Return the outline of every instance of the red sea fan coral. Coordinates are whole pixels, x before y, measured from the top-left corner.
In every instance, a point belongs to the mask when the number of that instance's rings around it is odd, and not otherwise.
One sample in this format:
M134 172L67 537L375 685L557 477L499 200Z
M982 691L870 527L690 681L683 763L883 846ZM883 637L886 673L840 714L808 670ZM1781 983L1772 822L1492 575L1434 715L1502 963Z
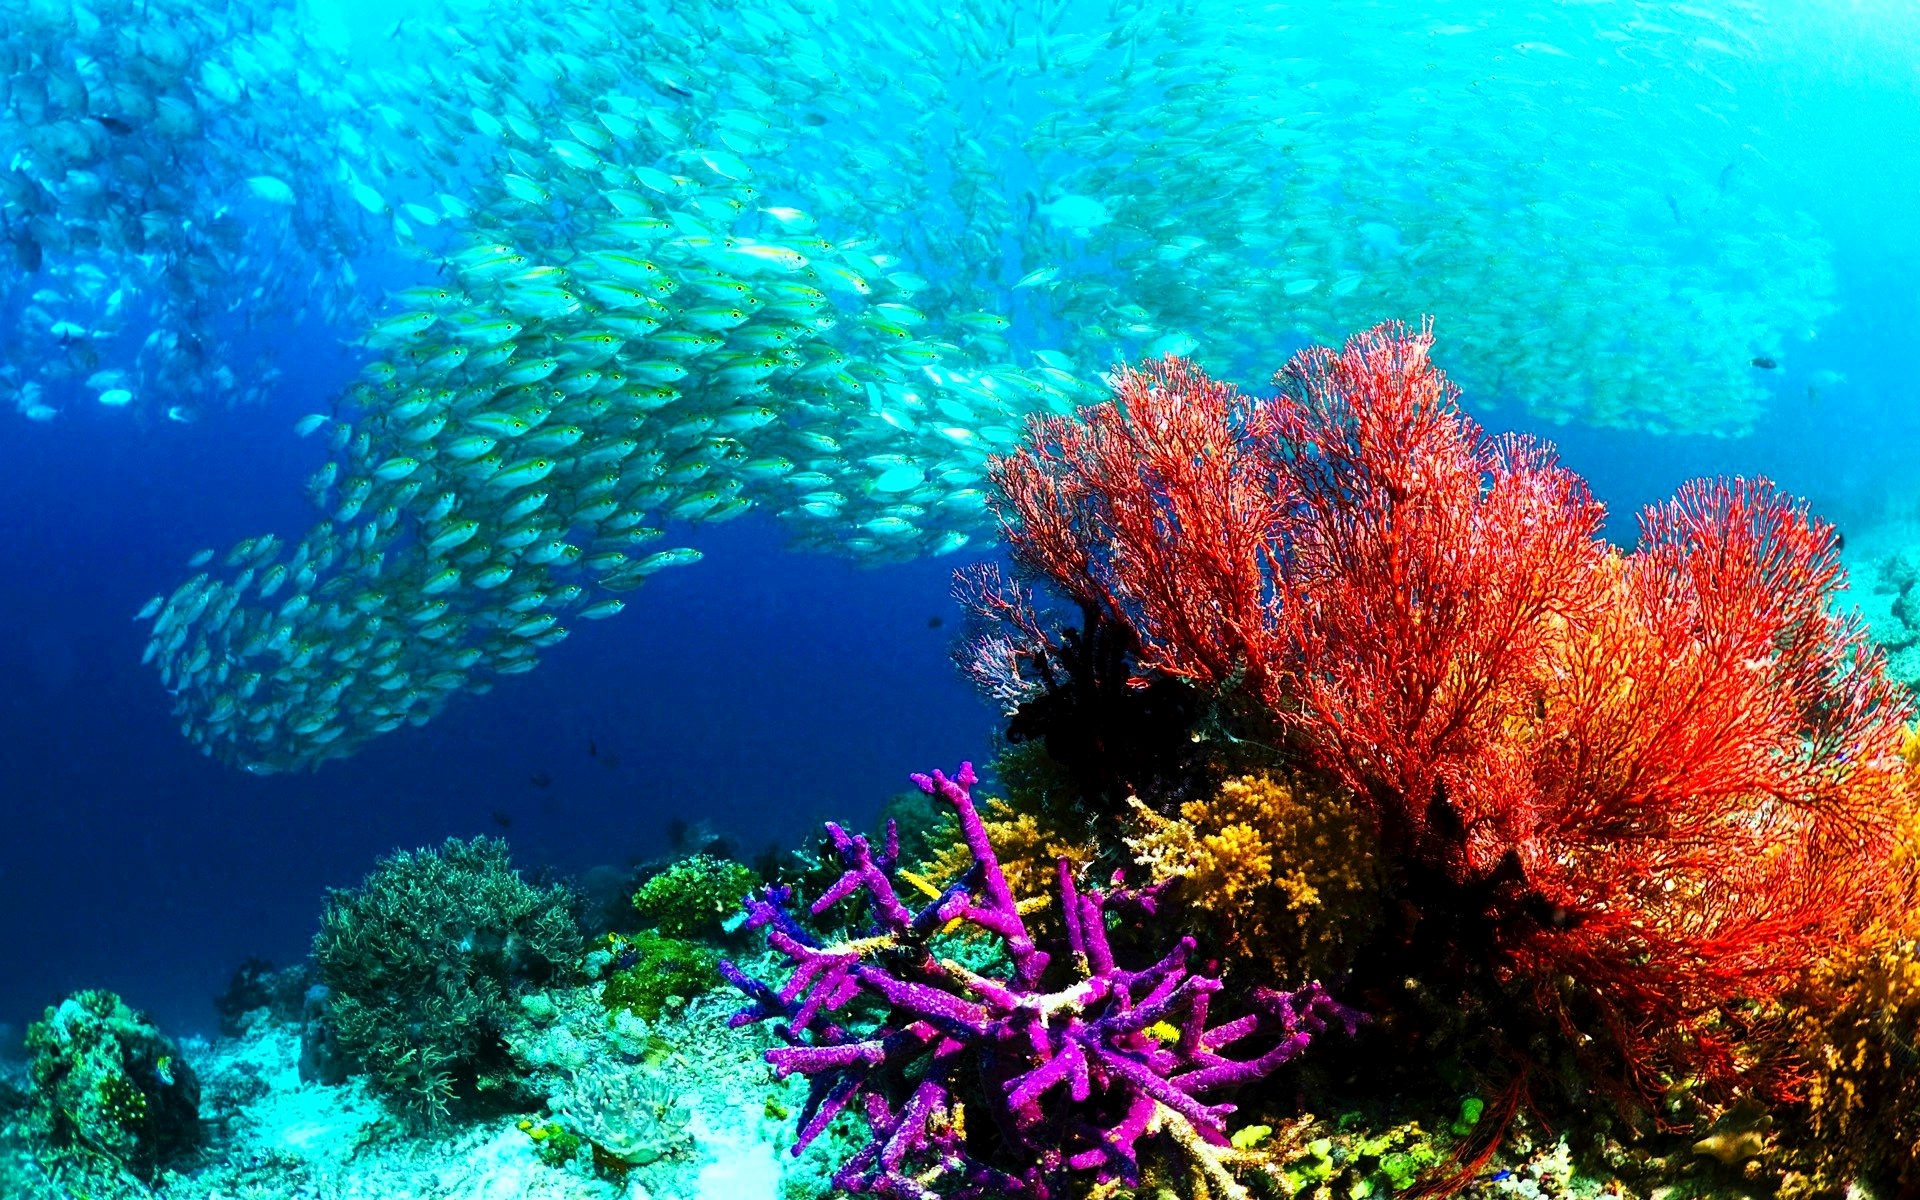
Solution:
M1565 971L1594 988L1600 1013L1647 1090L1663 1060L1685 1059L1705 1077L1727 1079L1739 1066L1723 1015L1729 1000L1777 997L1810 964L1850 945L1896 893L1895 835L1907 802L1897 783L1902 729L1913 712L1854 619L1836 614L1828 603L1843 582L1832 530L1763 482L1689 483L1674 500L1643 513L1640 548L1603 566L1608 600L1582 625L1566 627L1555 643L1536 721L1525 740L1529 786L1501 802L1494 842L1515 856L1531 894L1568 918L1555 927L1517 925L1507 928L1507 952L1536 981Z
M1541 443L1487 436L1458 410L1455 391L1429 360L1430 334L1385 326L1291 361L1274 398L1245 398L1176 359L1118 373L1113 402L1035 424L1026 447L994 467L1015 557L1085 606L1136 631L1142 670L1214 686L1236 679L1297 737L1304 758L1369 800L1390 855L1452 888L1458 905L1489 921L1495 968L1526 981L1573 1035L1607 1034L1628 1085L1649 1098L1679 1079L1788 1090L1788 1068L1743 1061L1733 1047L1755 1001L1776 999L1810 961L1846 945L1889 892L1900 730L1913 713L1856 624L1828 607L1843 580L1831 530L1763 482L1697 483L1643 516L1641 547L1623 556L1599 537L1604 510Z
M1428 359L1430 336L1383 327L1351 339L1341 354L1317 348L1298 355L1280 375L1282 395L1259 406L1253 429L1263 456L1276 463L1287 508L1274 554L1275 597L1257 652L1268 659L1266 701L1306 732L1320 761L1352 789L1394 809L1388 833L1413 839L1421 853L1448 853L1454 847L1429 844L1429 804L1441 788L1458 802L1488 790L1504 792L1514 767L1505 745L1513 714L1523 711L1543 664L1554 621L1584 621L1596 601L1592 569L1604 553L1598 535L1605 514L1578 477L1558 465L1549 447L1520 437L1489 438L1456 407L1457 393Z
M1082 410L1079 418L1037 417L1026 450L993 462L992 478L1016 517L1011 544L1019 561L1063 587L1074 599L1130 626L1139 637L1142 667L1214 686L1244 667L1259 671L1267 655L1253 652L1269 621L1273 553L1284 512L1272 465L1247 434L1248 400L1180 358L1170 358L1115 372L1114 401Z

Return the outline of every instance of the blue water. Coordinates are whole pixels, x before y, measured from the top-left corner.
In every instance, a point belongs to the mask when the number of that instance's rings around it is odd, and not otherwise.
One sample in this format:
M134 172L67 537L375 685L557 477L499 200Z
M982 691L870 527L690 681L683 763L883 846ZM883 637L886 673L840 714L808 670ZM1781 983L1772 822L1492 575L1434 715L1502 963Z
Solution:
M180 735L165 692L139 660L147 629L128 620L150 595L175 587L192 552L270 530L294 536L313 520L299 486L323 452L287 432L299 413L324 409L356 364L328 338L260 328L240 336L276 345L286 381L269 403L173 422L83 404L44 424L0 416L0 1023L17 1026L75 987L112 987L177 1032L212 1026L211 999L245 956L292 962L306 951L325 888L352 885L387 851L480 833L503 833L523 866L577 872L667 853L670 821L705 822L744 852L795 842L825 818L866 822L913 771L989 755L998 719L947 663L958 615L946 593L956 558L872 567L782 549L783 531L760 515L686 534L707 556L628 595L628 611L547 652L539 671L502 680L491 695L460 697L432 724L395 733L316 773L255 778L201 756ZM1633 509L1700 473L1764 473L1811 500L1847 533L1914 505L1920 349L1920 84L1826 62L1802 91L1790 69L1777 74L1794 190L1779 203L1809 211L1834 249L1837 311L1768 384L1774 399L1759 431L1745 438L1665 437L1538 422L1516 407L1465 399L1491 425L1548 435L1612 508L1614 537L1631 539ZM1807 393L1814 367L1844 372L1846 383ZM1438 312L1436 358L1446 366L1448 313Z
M995 718L947 662L959 612L948 597L950 565L921 563L868 570L834 558L783 552L780 531L752 517L702 533L707 559L634 592L622 617L550 651L541 668L318 773L255 778L201 757L180 737L163 691L138 661L146 633L127 618L203 542L257 528L299 528L310 516L296 483L313 466L278 411L242 413L222 425L130 432L103 413L90 428L32 428L0 447L0 497L19 522L5 544L9 583L1 590L0 717L6 829L0 848L0 1019L19 1024L76 987L106 986L132 997L174 1029L211 1028L211 1000L247 955L290 963L306 953L325 888L355 884L388 851L483 833L508 837L521 864L577 872L668 853L669 821L705 822L747 855L777 841L790 847L825 819L868 821L914 770L987 753Z

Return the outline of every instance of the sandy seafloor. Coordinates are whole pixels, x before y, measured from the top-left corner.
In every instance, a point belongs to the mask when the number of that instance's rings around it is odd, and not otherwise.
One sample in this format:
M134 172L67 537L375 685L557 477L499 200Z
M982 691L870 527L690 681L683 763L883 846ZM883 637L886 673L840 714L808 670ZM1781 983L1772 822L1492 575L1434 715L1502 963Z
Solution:
M779 1082L758 1056L772 1041L762 1030L728 1031L724 1025L740 998L722 990L653 1025L626 1017L609 1026L594 985L546 995L550 1002L511 1041L531 1080L525 1106L424 1131L401 1120L357 1076L337 1085L301 1080L301 1026L262 1010L248 1015L238 1036L181 1040L181 1050L200 1079L205 1142L192 1160L176 1163L149 1186L133 1179L55 1177L33 1158L13 1125L0 1120L0 1196L7 1200L109 1200L148 1196L179 1200L804 1200L831 1195L831 1165L864 1141L858 1121L846 1116L804 1156L787 1153L806 1086L799 1077ZM1566 1142L1516 1134L1462 1197L1631 1197L1633 1190L1576 1173ZM596 1172L587 1153L562 1168L543 1163L522 1123L550 1116L634 1148L651 1145L660 1157L614 1180ZM1650 1200L1694 1194L1690 1189L1661 1188Z

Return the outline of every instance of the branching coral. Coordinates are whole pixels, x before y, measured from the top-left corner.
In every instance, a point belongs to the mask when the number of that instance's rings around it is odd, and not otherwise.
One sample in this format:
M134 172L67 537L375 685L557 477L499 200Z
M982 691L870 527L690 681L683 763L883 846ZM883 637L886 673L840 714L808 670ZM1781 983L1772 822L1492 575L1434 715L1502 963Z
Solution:
M1884 1174L1902 1189L1920 1184L1920 943L1903 940L1848 965L1832 979L1839 999L1833 1011L1807 1015L1805 1021L1812 1040L1812 1082L1809 1097L1814 1135L1824 1142L1825 1157L1841 1167L1841 1177L1857 1168Z
M1331 1022L1352 1033L1360 1018L1314 984L1289 994L1255 989L1246 1016L1210 1027L1209 1007L1220 981L1188 970L1189 937L1144 971L1119 968L1108 945L1109 904L1154 912L1153 893L1082 891L1069 864L1059 863L1057 878L1072 981L1050 990L1044 982L1054 958L1031 938L969 791L977 779L966 763L956 776L915 776L921 789L953 806L974 861L966 874L916 911L901 901L890 878L897 846L876 856L867 841L828 826L846 871L809 909L817 915L859 894L873 915L871 931L854 941L822 946L788 910L784 888L749 901L750 924L795 965L794 974L778 990L724 964L722 970L753 1002L735 1022L781 1021L776 1031L790 1044L767 1053L778 1075L805 1074L811 1083L796 1152L818 1137L838 1115L859 1099L873 1138L834 1175L836 1187L902 1198L1068 1195L1103 1182L1141 1183L1143 1157L1177 1165L1211 1193L1245 1196L1234 1172L1272 1166L1271 1155L1234 1146L1225 1125L1235 1106L1204 1101L1209 1094L1262 1079L1299 1054ZM929 954L928 938L955 920L978 925L1006 942L1012 978L989 978ZM1226 1052L1251 1047L1244 1059Z
M1920 1189L1920 818L1906 828L1900 862L1907 884L1906 903L1888 920L1879 924L1855 953L1817 965L1808 991L1792 1009L1810 1063L1808 1107L1815 1144L1815 1169L1837 1180L1863 1173L1876 1192L1905 1195ZM1903 752L1911 768L1920 765L1920 730L1910 732Z
M1210 797L1185 802L1174 817L1162 816L1136 798L1129 847L1159 885L1180 881L1168 897L1207 915L1230 953L1258 961L1281 978L1327 977L1343 970L1351 954L1376 926L1382 888L1374 840L1366 815L1345 794L1299 781L1264 775L1229 779Z
M451 839L442 849L397 854L381 864L360 889L331 894L314 947L315 966L329 991L327 1018L347 1052L365 1066L376 1085L414 1117L430 1121L446 1117L454 1107L473 1104L512 1081L504 1039L516 991L560 980L573 972L584 948L565 888L528 885L510 866L505 842L478 837L469 843Z
M1455 391L1429 359L1431 336L1385 325L1332 350L1303 351L1280 373L1277 397L1246 398L1176 358L1116 373L1114 400L1070 418L1037 419L1024 449L992 467L1016 560L1089 612L1133 630L1142 684L1167 676L1256 694L1294 743L1300 762L1350 789L1376 816L1392 866L1425 902L1472 918L1480 954L1525 987L1575 1044L1605 1053L1620 1090L1657 1100L1670 1085L1698 1082L1710 1093L1792 1091L1792 1064L1742 1050L1755 1005L1777 1000L1809 964L1856 942L1867 919L1890 903L1891 847L1904 802L1894 785L1900 729L1913 710L1856 623L1829 606L1843 579L1832 530L1763 481L1699 482L1642 515L1640 548L1622 555L1598 537L1604 510L1541 443L1488 436L1459 411Z

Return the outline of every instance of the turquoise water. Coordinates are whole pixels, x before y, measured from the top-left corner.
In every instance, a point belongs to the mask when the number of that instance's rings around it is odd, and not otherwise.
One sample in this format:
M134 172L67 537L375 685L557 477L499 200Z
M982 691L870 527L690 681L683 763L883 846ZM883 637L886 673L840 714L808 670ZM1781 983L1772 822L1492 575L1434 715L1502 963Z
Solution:
M112 987L180 1033L214 1029L210 1000L243 957L302 958L326 888L351 885L393 848L498 833L528 869L619 874L709 836L742 858L799 844L825 818L866 825L912 770L988 756L1003 720L952 671L951 569L999 555L987 462L1013 448L1027 419L1098 401L1113 365L1173 353L1255 390L1296 350L1391 320L1434 319L1435 357L1488 428L1544 433L1612 508L1611 535L1630 539L1635 508L1695 474L1768 474L1839 525L1870 616L1912 641L1871 584L1912 537L1913 371L1920 317L1920 15L1892 3L1150 3L314 4L0 1L0 484L10 568L0 586L0 829L0 1056L41 1009L79 986Z

